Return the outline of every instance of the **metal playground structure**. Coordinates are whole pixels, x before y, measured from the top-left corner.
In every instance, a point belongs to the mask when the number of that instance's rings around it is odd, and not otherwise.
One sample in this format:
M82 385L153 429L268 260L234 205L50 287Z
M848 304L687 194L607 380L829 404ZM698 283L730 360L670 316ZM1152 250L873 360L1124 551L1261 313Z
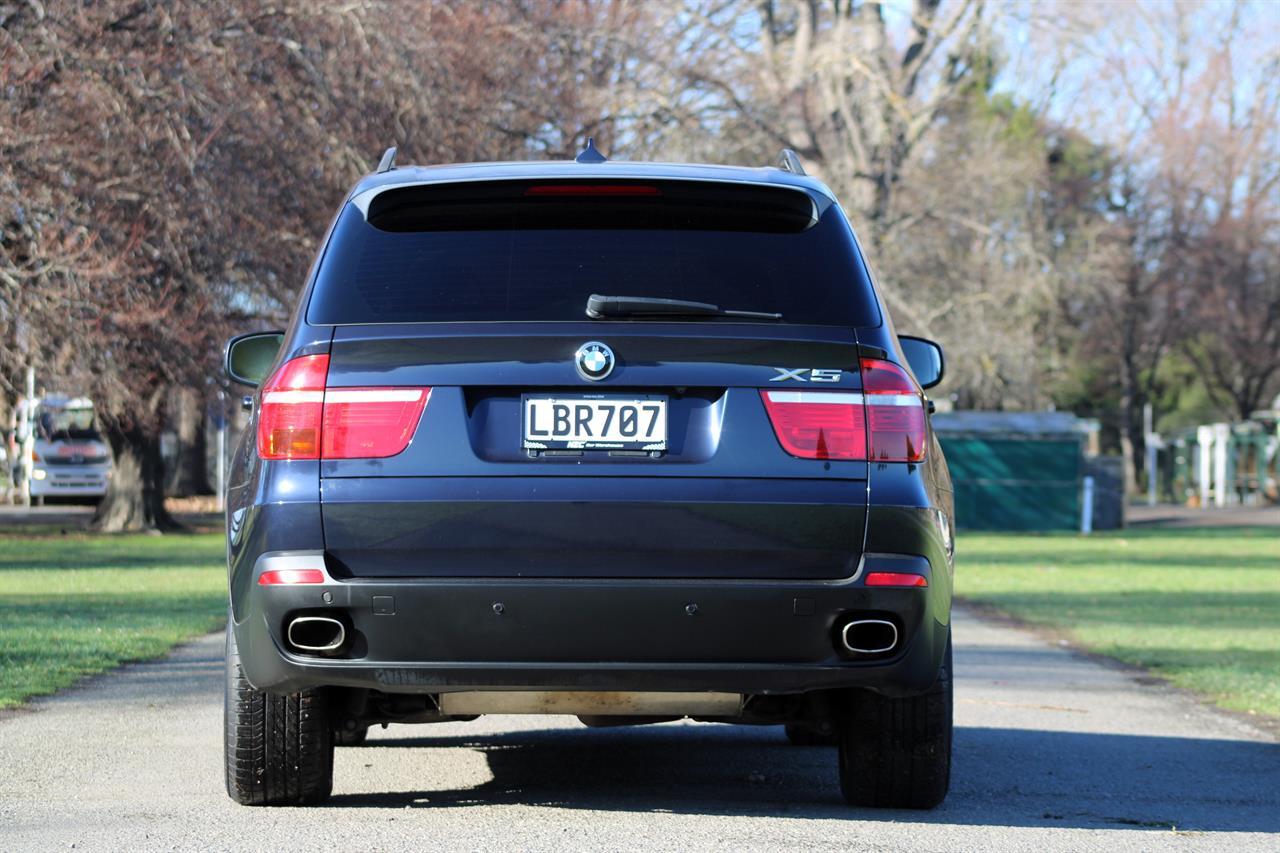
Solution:
M1153 504L1162 500L1204 508L1219 508L1231 506L1262 506L1280 504L1280 402L1279 398L1272 410L1255 412L1248 421L1209 424L1190 427L1163 435L1147 432L1147 500Z

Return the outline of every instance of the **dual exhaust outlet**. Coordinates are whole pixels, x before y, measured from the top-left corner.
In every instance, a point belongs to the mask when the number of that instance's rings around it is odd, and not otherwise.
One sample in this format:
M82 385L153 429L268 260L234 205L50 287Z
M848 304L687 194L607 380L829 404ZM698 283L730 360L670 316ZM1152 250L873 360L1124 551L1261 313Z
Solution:
M889 653L897 647L899 639L899 632L895 623L885 619L855 619L845 624L839 633L839 639L844 651L860 655L877 655Z
M324 616L297 616L288 623L286 631L287 642L293 649L310 654L332 654L337 652L345 645L347 637L346 627L340 619Z
M289 646L299 651L312 654L332 654L341 650L346 643L347 633L344 623L336 618L325 616L299 616L292 619L287 626L286 635ZM895 623L885 619L853 619L845 624L839 632L840 643L845 651L860 655L876 655L889 653L897 647L900 634Z

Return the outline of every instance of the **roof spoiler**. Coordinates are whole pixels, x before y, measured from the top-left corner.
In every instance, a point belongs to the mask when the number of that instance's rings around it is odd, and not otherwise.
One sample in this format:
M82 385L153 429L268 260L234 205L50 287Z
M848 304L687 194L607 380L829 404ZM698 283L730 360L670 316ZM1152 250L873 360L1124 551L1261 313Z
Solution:
M781 150L779 161L779 168L798 176L807 176L799 157L793 149L785 148ZM608 161L596 147L594 138L588 138L585 148L578 154L575 160L580 163L600 163ZM397 148L393 146L386 149L376 169L376 174L381 174L392 170L397 167L395 163L397 152Z

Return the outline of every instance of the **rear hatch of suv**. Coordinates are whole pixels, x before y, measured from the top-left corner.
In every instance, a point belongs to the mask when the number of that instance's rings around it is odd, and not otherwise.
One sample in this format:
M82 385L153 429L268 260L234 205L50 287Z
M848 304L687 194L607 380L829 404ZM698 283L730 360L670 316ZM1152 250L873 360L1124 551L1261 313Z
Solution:
M856 327L880 322L876 303L846 220L826 195L798 187L669 180L572 180L556 179L419 185L387 188L348 204L336 224L306 311L309 324L335 327L324 369L324 417L321 486L324 533L331 571L346 577L642 578L836 579L852 575L861 557L867 510L865 433ZM592 293L642 299L596 320L585 314ZM683 300L678 303L645 309L647 299ZM750 315L722 314L713 305Z

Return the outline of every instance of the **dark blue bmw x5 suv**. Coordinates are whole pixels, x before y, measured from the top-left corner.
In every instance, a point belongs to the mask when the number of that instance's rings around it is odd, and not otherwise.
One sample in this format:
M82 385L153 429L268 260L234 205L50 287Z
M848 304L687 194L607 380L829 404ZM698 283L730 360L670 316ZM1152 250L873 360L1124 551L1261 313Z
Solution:
M341 204L286 331L241 335L226 348L227 373L258 392L245 400L253 423L233 460L228 492L229 586L225 739L228 792L244 804L315 804L330 794L334 746L360 742L371 724L455 721L487 713L563 713L597 726L681 719L784 726L792 742L835 745L844 797L854 805L928 808L946 796L951 748L952 493L923 390L942 379L942 353L934 343L896 335L850 226L830 191L785 151L778 169L608 162L590 145L576 161L395 168L393 149Z

